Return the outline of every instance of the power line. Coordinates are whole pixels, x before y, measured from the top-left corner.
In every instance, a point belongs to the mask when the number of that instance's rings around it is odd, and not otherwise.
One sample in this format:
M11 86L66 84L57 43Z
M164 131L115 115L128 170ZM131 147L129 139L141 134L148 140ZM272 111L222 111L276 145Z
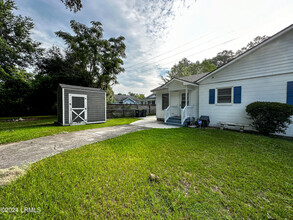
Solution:
M239 38L237 37L232 39L231 39L222 43L216 45L203 50L197 52L189 55L185 57L191 57L195 55L209 50L225 44L226 44L235 40ZM175 60L161 65L163 65L172 64L170 63L178 62L178 59ZM155 68L153 67L145 69L143 69L139 71ZM158 68L157 66L156 68ZM126 72L128 72L127 70ZM132 72L131 70L130 72Z
M194 38L194 39L183 44L172 49L158 55L154 57L148 59L144 61L144 62L147 61L151 60L155 58L159 57L171 52L191 43L195 42L195 41L207 36L212 34L213 33L208 33L206 34L199 36L201 37ZM125 67L128 68L132 68L132 67L137 65L140 63L136 64L135 64L129 67ZM142 63L143 63L143 62L139 62Z
M214 38L209 40L203 43L198 44L192 47L185 50L181 51L180 52L170 56L164 58L157 61L154 62L157 63L167 59L178 55L179 54L181 54L194 48L200 45L201 45L214 41L216 39L218 39L218 37L216 37ZM132 68L126 68L128 67L124 68L129 70L126 71L131 71L134 69ZM145 64L145 65L139 67L142 68L146 66L149 66L149 64ZM139 66L139 64L135 64L134 67ZM231 32L227 33L226 32L225 36L231 33Z

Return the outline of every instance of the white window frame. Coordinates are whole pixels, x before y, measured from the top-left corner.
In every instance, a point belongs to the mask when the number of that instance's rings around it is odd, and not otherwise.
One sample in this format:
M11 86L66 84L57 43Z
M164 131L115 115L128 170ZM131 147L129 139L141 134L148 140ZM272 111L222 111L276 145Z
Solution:
M69 100L69 106L68 104L69 110L69 123L70 125L87 124L87 95L83 94L74 94L70 93L68 94ZM84 99L84 108L81 109L84 109L84 117L85 115L84 120L86 121L80 122L72 122L72 97L83 97Z
M235 87L231 86L225 86L227 87L222 87L216 88L215 97L216 100L215 101L216 105L231 105L233 104L234 96L234 90L233 88ZM222 89L231 89L231 102L229 103L218 103L218 90L219 90Z
M191 95L189 91L188 91L187 95L188 93L187 97L188 95L188 99L187 100L189 105L187 105L187 103L184 104L187 106L190 106L191 99L190 98ZM182 106L182 94L185 94L185 92L181 92L180 95L180 108L182 109L185 107L181 108Z

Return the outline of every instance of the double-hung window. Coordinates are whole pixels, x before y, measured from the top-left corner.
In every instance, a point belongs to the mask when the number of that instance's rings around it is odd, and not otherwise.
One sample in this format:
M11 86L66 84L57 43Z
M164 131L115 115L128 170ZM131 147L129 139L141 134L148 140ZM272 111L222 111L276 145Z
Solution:
M217 89L217 103L221 104L223 103L227 104L232 103L232 89L231 87L229 88L225 88Z
M162 94L162 110L165 110L169 105L169 94Z
M182 93L181 98L181 108L184 108L186 104L185 102L186 100L186 93ZM187 93L187 107L189 104L189 93Z

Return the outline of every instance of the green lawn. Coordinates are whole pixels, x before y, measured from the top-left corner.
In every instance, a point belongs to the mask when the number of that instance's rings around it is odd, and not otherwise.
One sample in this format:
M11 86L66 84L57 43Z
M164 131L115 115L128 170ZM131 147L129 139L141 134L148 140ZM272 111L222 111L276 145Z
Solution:
M125 219L129 218L160 219L219 219L293 219L293 141L213 129L200 129L180 128L178 129L153 129L136 132L62 153L33 164L26 175L0 190L0 207L12 207L19 208L29 207L40 208L40 213L28 213L4 214L4 218L12 218L69 219L89 219L98 218ZM160 177L160 182L150 182L149 177L150 172Z
M137 120L138 119L132 118L128 118L108 119L106 123L96 124L83 125L69 126L56 126L52 124L58 119L54 116L34 116L32 117L22 117L25 118L32 118L37 119L32 121L29 120L20 122L7 122L7 120L13 118L0 118L0 144L4 144L7 143L20 141L25 140L51 135L62 132L69 132L89 129L96 128L112 126L120 125L129 124Z

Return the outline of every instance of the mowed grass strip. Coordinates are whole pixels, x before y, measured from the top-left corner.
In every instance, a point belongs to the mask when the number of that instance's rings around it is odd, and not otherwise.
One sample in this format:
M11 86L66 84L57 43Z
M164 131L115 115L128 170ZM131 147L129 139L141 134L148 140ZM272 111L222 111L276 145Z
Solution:
M153 129L136 132L59 154L33 164L26 175L0 190L0 207L40 207L41 213L2 213L5 219L22 218L57 219L91 219L96 218L125 219L129 218L158 219L216 219L220 218L233 219L293 219L292 200L293 190L293 146L292 141L280 139L213 129L198 129L181 128L177 129ZM149 177L150 172L160 177L160 182L150 182Z
M0 118L0 144L2 144L32 139L35 138L56 134L62 132L69 132L97 128L129 124L139 119L131 118L126 118L108 119L106 123L96 124L83 125L67 126L57 126L53 123L58 119L54 116L34 116L32 117L22 117L27 120L22 121L10 122L6 121L13 118Z

